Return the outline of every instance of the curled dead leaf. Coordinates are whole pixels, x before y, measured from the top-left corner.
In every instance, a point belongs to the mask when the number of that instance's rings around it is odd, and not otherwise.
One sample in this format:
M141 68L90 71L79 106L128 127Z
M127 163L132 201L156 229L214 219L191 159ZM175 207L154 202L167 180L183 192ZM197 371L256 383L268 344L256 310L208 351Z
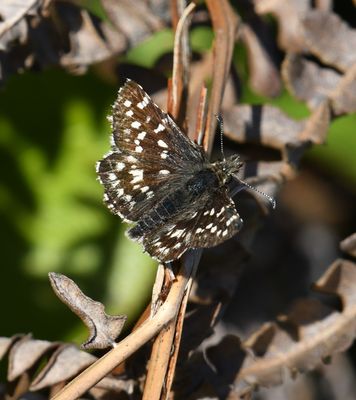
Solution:
M98 63L124 51L127 47L126 37L122 33L115 30L109 25L104 23L84 9L80 8L74 4L58 2L52 12L55 17L57 31L62 32L67 36L69 50L61 52L59 59L60 65L71 70L71 72L80 73L84 73L91 64ZM48 43L49 46L54 44Z
M353 234L346 238L340 243L340 247L342 250L343 251L356 258L356 233L353 233Z
M321 67L315 63L306 59L299 55L293 54L288 54L285 59L282 66L282 75L289 90L296 98L306 102L311 109L315 108L329 97L330 93L338 86L343 76L332 69Z
M26 371L35 365L41 358L45 353L59 346L59 343L46 341L42 340L36 340L32 339L32 335L23 336L19 341L18 340L12 348L9 357L8 380L13 381Z
M86 342L82 344L82 348L88 349L95 348L101 349L113 346L122 329L127 317L123 315L115 316L110 316L105 313L103 304L93 300L85 295L73 281L64 275L51 272L49 275L51 285L57 296L85 323L89 330L90 336Z
M253 387L281 384L287 374L293 375L313 369L334 354L344 351L349 348L355 338L356 326L356 264L346 260L337 260L332 264L324 275L316 282L314 289L324 293L341 296L343 304L342 312L332 309L313 299L302 299L296 302L291 311L286 315L278 318L279 323L267 323L247 339L243 344L247 351L247 355L237 376L235 389L241 394L246 391L249 384Z
M270 13L276 17L279 26L278 41L281 48L290 52L299 52L305 49L304 37L301 34L302 30L301 19L310 9L310 2L307 0L291 0L287 1L281 0L254 0L255 8L256 12L262 15Z
M128 40L131 46L135 46L140 42L145 39L151 34L157 30L162 29L165 25L162 18L167 17L167 11L169 11L168 4L160 8L156 9L154 7L154 2L152 2L152 9L147 2L140 0L134 3L128 0L102 0L102 5L109 19L113 25L120 32L124 33Z
M330 93L330 97L332 102L332 106L334 111L336 115L345 114L350 114L356 112L356 62L343 76L335 90Z
M17 42L23 43L27 40L28 30L28 25L25 18L36 16L45 2L42 0L21 0L16 2L6 1L0 2L0 50L3 51L7 50Z
M32 382L30 388L33 392L49 386L52 386L60 382L66 381L75 376L81 371L96 361L96 357L80 350L73 345L61 345L52 355L50 359L34 380Z
M356 49L356 30L351 28L336 14L319 10L310 10L304 17L302 21L305 41L310 52L317 56L322 61L326 64L331 65L343 72L347 71L352 65L356 63L356 53L352 49Z
M16 335L10 338L4 337L0 337L0 352L3 354L8 353L8 387L3 386L1 393L10 396L15 396L16 398L25 397L30 391L33 398L43 398L41 390L50 388L52 394L56 392L68 381L78 375L81 371L95 362L97 357L80 350L76 346L55 342L33 339L31 334L26 335ZM135 383L133 380L123 379L109 375L98 382L90 391L96 399L103 398L100 396L110 396L120 393L132 394Z
M279 71L272 57L271 51L268 51L266 47L263 45L262 40L259 34L265 34L265 31L260 32L254 30L252 26L245 24L242 27L241 33L247 49L249 68L249 80L251 88L257 93L269 97L274 97L279 95L281 90L281 81Z
M235 141L242 143L255 143L274 148L280 151L284 159L295 165L307 146L311 143L320 144L325 142L328 127L330 120L330 112L328 103L324 100L316 109L309 118L297 121L285 115L279 108L268 105L259 105L255 106L247 105L236 105L223 111L225 131L226 136Z

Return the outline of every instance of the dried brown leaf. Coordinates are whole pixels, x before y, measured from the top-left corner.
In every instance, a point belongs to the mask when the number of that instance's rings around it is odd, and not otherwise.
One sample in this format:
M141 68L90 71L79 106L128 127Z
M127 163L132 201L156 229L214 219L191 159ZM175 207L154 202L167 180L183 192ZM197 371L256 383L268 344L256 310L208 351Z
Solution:
M283 62L282 73L284 80L290 92L297 98L306 102L311 109L315 108L329 97L330 93L341 83L342 76L334 70L321 67L315 63L307 60L301 56L294 54L288 54Z
M2 1L0 4L0 50L8 50L14 42L24 42L27 40L28 30L28 26L25 18L35 15L44 4L45 0L21 0L16 2L6 1Z
M287 1L283 0L254 0L256 12L262 15L269 13L275 16L278 21L279 26L278 39L279 44L282 49L292 52L299 52L303 50L305 46L304 39L302 35L302 30L301 19L310 9L310 1L306 0L291 0Z
M57 18L55 20L58 25L58 29L68 35L67 39L69 43L69 50L60 55L59 61L62 66L78 73L84 73L91 64L98 63L124 51L127 46L126 38L122 33L115 30L109 25L101 22L86 10L80 8L73 4L59 2L56 6L55 13Z
M248 385L255 387L259 385L266 386L281 384L287 375L293 375L299 372L305 372L313 369L334 354L345 351L354 341L356 329L356 264L346 260L336 260L327 271L315 284L315 290L328 294L337 295L342 299L343 307L342 312L332 309L313 299L302 299L296 302L290 313L286 316L279 317L279 325L272 323L267 323L245 341L244 345L246 349L252 352L245 359L242 367L237 376L237 384L236 389L239 393L243 393Z
M25 335L21 340L17 341L11 349L9 356L8 381L13 381L26 371L35 365L41 358L45 353L59 346L58 343L41 340L36 340L32 339L32 335Z
M81 371L96 361L96 357L80 350L73 345L63 345L57 349L57 351L53 353L50 359L34 380L33 380L30 388L33 392L49 386L52 386L60 382L66 381L74 377Z
M316 107L311 115L308 119L304 120L304 126L303 130L300 134L299 137L301 141L308 141L314 144L321 144L325 143L330 122L331 117L330 112L330 108L329 103L326 99Z
M73 281L64 275L56 273L49 273L49 278L53 289L57 295L74 313L78 315L89 329L90 336L86 342L82 344L82 348L88 349L93 348L101 349L113 346L123 327L126 320L126 316L111 316L106 314L102 303L94 301L85 295Z
M330 93L330 97L332 102L332 106L334 111L337 115L343 114L347 114L356 112L356 63L345 73L335 90Z
M56 393L69 380L73 378L84 369L94 363L97 359L96 357L80 350L72 345L58 343L32 339L32 335L16 335L10 338L0 338L0 347L3 352L9 352L8 381L5 389L1 393L3 394L5 390L9 398L22 398L25 393L31 391L34 398L38 398L36 392L38 392L39 399L43 398L40 392L42 389L49 388L52 394ZM99 398L121 392L125 392L129 395L132 394L135 382L132 380L125 380L109 375L98 382L93 389L92 395L97 394ZM41 369L38 373L39 365ZM33 378L37 372L37 376Z
M0 80L4 80L9 75L32 67L43 68L49 65L59 65L66 68L75 73L84 73L90 65L110 59L126 50L165 25L164 19L168 17L168 3L163 5L158 2L154 1L148 5L143 1L133 3L125 0L118 2L107 0L104 4L113 23L101 20L87 10L79 6L77 2L42 0L19 0L14 7L11 1L0 2L0 50L6 50L1 55ZM157 11L160 17L156 17Z
M336 14L318 10L310 10L303 18L304 35L309 51L317 56L325 63L333 66L342 71L347 71L352 65L356 63L356 53L352 50L356 48L356 30L351 28Z
M24 335L14 335L14 336L10 338L4 337L0 337L0 360L6 355L13 344L23 336Z
M164 27L164 24L162 20L157 14L158 9L151 9L147 2L141 0L133 2L129 0L102 0L102 5L109 19L116 28L116 29L125 34L131 46L135 46L154 32ZM168 3L160 9L162 17L166 16L166 12L168 9Z
M356 257L356 233L353 233L353 234L346 238L340 243L340 247L342 250L343 251L354 257Z
M269 105L235 105L229 109L223 111L224 125L224 133L232 140L242 143L257 143L272 147L282 151L287 144L296 144L300 142L299 135L306 123L302 121L296 121L290 118L279 109Z
M228 109L223 112L225 131L226 136L235 141L242 143L255 143L278 149L282 154L284 159L296 165L302 152L309 143L320 144L325 141L330 119L330 114L329 107L327 102L323 102L319 106L308 119L296 121L286 115L278 108L268 105L259 106L243 105L236 105Z
M253 27L247 24L244 24L241 31L242 38L246 46L249 66L249 82L251 87L255 92L268 97L274 97L280 94L281 88L281 81L279 71L272 59L272 55L268 51L262 43L259 33L265 34L265 32L259 32L253 29Z

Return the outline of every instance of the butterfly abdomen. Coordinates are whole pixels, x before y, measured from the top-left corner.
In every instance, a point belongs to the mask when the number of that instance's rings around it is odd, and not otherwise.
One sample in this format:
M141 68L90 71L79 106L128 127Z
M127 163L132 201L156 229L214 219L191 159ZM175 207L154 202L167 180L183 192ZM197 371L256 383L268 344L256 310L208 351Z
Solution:
M163 199L160 203L138 221L137 225L128 231L129 237L133 239L138 239L145 234L153 229L162 225L172 218L175 215L180 212L183 207L185 206L184 201L186 199L186 195L185 190L179 189L172 194Z

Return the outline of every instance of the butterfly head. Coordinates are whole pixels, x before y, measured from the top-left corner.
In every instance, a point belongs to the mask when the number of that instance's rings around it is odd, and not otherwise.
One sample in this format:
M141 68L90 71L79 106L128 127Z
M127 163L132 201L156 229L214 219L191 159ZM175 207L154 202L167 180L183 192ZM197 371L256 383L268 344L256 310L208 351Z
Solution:
M232 177L236 175L242 166L243 165L238 154L235 154L227 158L220 161L217 161L215 164L220 172L220 176L223 184L227 183Z

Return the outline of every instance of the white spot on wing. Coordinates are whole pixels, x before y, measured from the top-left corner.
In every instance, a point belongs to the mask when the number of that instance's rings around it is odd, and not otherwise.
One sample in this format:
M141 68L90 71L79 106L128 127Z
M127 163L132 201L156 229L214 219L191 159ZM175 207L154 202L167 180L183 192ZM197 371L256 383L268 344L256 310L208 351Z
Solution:
M164 131L165 129L165 128L160 122L156 129L154 129L154 132L157 133L161 131Z
M141 125L141 123L137 121L133 121L131 124L131 128L132 127L136 129L138 129Z
M131 170L128 172L134 177L130 182L134 184L135 183L142 181L143 177L143 170L139 169Z
M167 148L168 148L168 146L164 141L160 139L160 140L157 141L157 143L160 147Z
M135 148L135 152L140 153L144 150L143 149L141 146L136 146Z
M230 218L226 223L227 226L231 226L229 225L236 219L238 218L236 217L238 216L234 215L231 217Z
M213 216L215 212L215 210L213 207L210 212L210 216Z
M144 193L148 191L149 189L149 187L147 186L145 186L141 188L141 192Z
M130 107L132 103L130 100L125 100L124 104L126 107Z
M133 115L133 111L132 110L128 110L128 112L127 110L125 114L130 117Z
M224 214L225 209L224 205L219 212L218 214L217 212L217 217L219 217L223 212Z
M176 230L169 236L173 238L174 237L179 237L183 234L184 230L185 229L178 229Z
M135 162L138 160L136 158L131 155L130 154L127 158L127 161L131 163Z
M146 134L146 132L144 131L142 132L140 132L137 136L137 137L139 140L143 140L145 138Z
M170 171L163 169L165 170L161 170L160 169L159 174L166 175L170 174Z
M117 162L116 167L117 170L120 171L124 169L125 168L125 164L122 162Z
M160 156L162 159L166 159L168 156L167 151L163 151L160 155Z

